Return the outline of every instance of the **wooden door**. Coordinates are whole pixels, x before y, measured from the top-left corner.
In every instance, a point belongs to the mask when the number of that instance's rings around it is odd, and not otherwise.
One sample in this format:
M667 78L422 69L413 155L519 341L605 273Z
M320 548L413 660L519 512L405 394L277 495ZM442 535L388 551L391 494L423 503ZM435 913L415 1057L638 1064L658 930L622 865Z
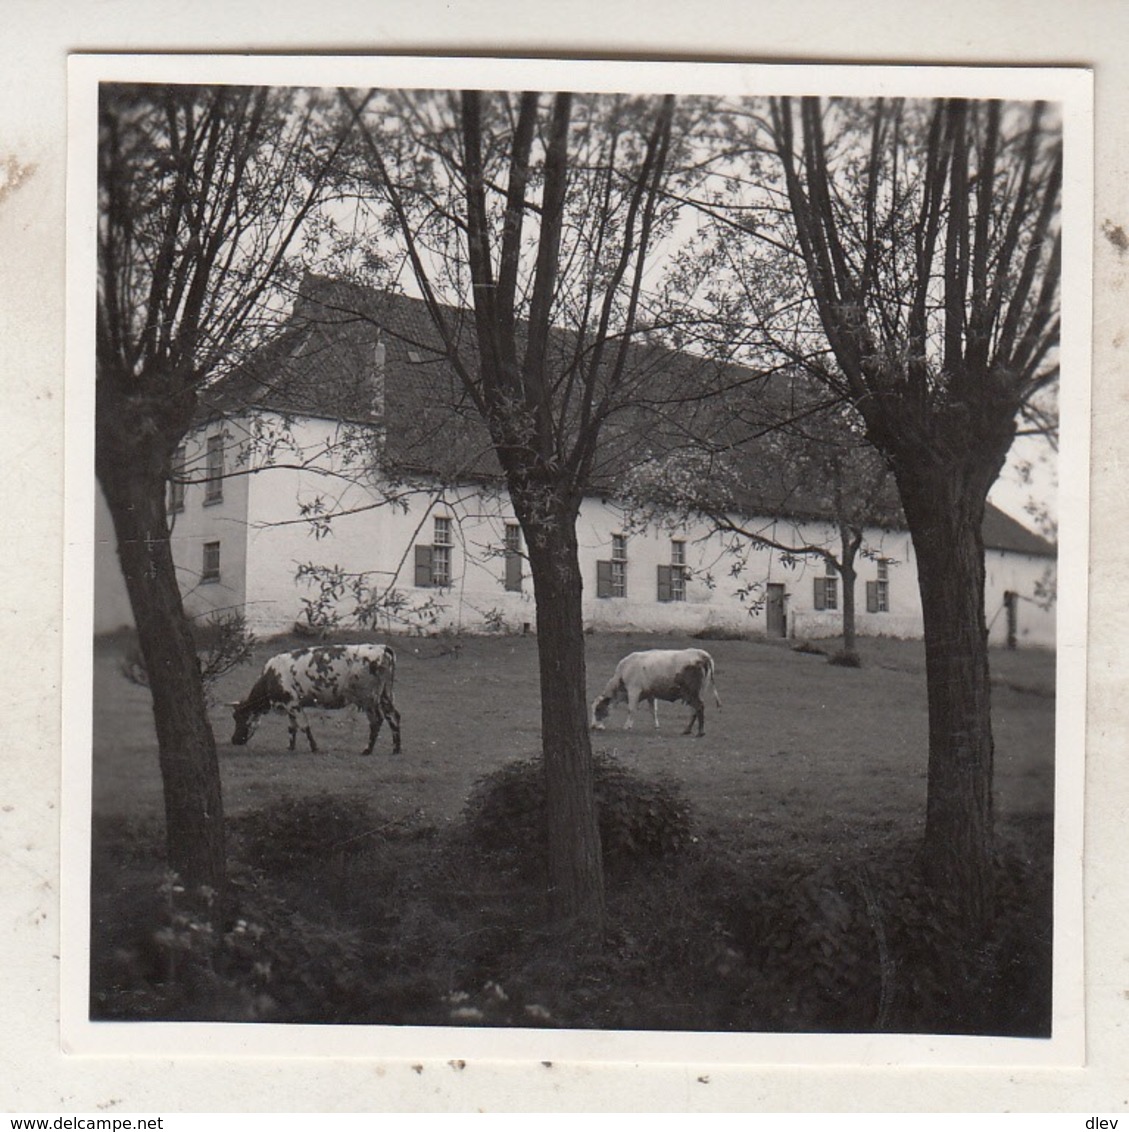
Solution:
M785 588L783 584L770 582L767 586L766 627L768 636L782 637L786 636Z

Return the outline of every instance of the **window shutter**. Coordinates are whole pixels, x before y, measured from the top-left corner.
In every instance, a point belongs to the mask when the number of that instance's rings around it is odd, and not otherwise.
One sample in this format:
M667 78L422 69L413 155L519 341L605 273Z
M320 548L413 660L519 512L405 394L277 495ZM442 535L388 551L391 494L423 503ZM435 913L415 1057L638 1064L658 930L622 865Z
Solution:
M415 545L415 586L420 587L429 587L433 586L432 565L432 547L428 545Z
M522 559L520 555L515 553L508 553L505 558L505 590L510 591L522 591Z
M818 577L814 579L814 607L816 611L822 611L826 609L826 591L824 583L825 579Z
M597 598L610 598L612 591L612 564L610 560L597 561Z
M879 612L878 593L878 581L866 581L866 604L867 612L874 613Z
M673 568L669 565L660 564L657 568L657 601L662 602L669 602L673 600L672 585Z

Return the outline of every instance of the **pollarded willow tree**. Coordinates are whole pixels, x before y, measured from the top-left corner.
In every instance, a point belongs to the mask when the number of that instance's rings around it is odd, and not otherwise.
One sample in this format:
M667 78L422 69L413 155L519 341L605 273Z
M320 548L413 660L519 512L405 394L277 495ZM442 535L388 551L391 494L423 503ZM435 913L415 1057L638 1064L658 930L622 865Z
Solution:
M352 169L354 190L374 208L382 227L372 243L384 261L387 241L395 242L413 285L423 297L447 362L457 372L463 396L486 427L524 539L536 600L548 833L550 900L553 919L575 925L578 939L597 940L604 918L602 862L594 801L576 523L585 492L615 483L641 436L693 411L698 385L671 375L669 353L654 343L664 328L664 313L656 307L663 244L673 230L680 208L671 189L699 177L687 155L692 108L677 107L673 98L464 92L456 93L382 92L356 117L363 141ZM347 105L356 108L356 94L342 92Z
M858 411L870 440L891 466L914 545L924 617L930 736L925 854L930 882L950 903L973 939L983 930L992 912L993 748L984 589L983 517L987 493L1000 473L1024 416L1058 381L1062 158L1061 124L1053 107L943 99L935 101L770 100L767 122L749 134L750 143L769 152L782 181L788 221L776 230L801 264L809 302L831 355L809 370Z
M96 350L96 474L108 504L152 697L164 794L169 865L187 885L223 890L225 877L222 803L218 768L191 628L185 615L170 546L166 496L175 452L192 426L208 384L255 345L275 318L269 301L287 266L287 255L311 210L328 191L325 169L343 138L326 133L325 97L257 88L113 85L102 86L99 107Z

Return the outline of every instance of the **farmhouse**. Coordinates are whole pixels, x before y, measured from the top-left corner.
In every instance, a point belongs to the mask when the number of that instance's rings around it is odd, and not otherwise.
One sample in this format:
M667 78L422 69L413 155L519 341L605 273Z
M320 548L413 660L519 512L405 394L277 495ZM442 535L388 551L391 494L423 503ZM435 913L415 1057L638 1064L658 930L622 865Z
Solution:
M380 630L524 631L535 626L533 594L518 526L484 428L465 396L422 302L307 275L285 327L241 368L211 390L199 426L180 451L168 495L174 552L187 611L241 610L260 634L365 612L365 624ZM765 543L719 534L701 518L650 513L644 522L619 491L641 460L637 431L608 428L604 459L577 521L586 626L596 630L731 631L800 638L832 637L842 632L843 582L819 555L787 555L765 544L839 546L833 517L810 500L764 498L761 511L741 518ZM1053 647L1055 548L989 504L985 522L987 613L993 642ZM922 622L911 537L887 512L867 528L857 568L857 628L860 635L921 636ZM109 629L129 617L109 592L97 602L97 628ZM467 312L450 311L454 327L472 333ZM665 441L652 432L647 439L651 456ZM680 357L656 350L661 365ZM103 574L110 546L101 544Z

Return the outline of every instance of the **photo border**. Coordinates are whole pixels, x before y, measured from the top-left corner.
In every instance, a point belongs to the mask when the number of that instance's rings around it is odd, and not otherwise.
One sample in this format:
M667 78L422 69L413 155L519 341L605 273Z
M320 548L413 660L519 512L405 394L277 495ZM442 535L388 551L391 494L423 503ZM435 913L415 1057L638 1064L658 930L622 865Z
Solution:
M1093 75L1083 68L971 67L642 62L474 57L375 56L113 55L77 54L69 60L63 724L61 1026L63 1049L70 1054L326 1057L544 1059L773 1065L944 1066L1079 1066L1085 1061L1082 870L1086 679L1093 198ZM218 1023L89 1022L89 978L93 576L94 523L93 437L97 94L99 81L179 82L418 88L633 90L669 93L826 94L858 96L1046 98L1062 104L1064 128L1061 429L1056 688L1054 975L1053 1036L1049 1039L987 1038L943 1035L709 1034L704 1033Z

